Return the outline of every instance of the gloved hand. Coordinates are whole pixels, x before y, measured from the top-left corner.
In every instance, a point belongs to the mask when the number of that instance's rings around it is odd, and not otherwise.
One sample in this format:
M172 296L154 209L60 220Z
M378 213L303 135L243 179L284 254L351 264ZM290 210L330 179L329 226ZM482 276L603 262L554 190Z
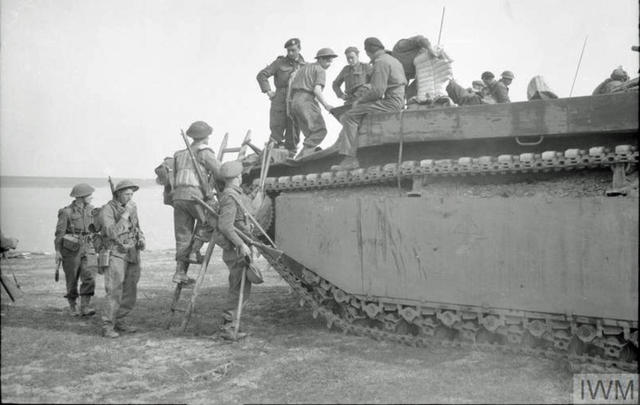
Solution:
M145 249L146 245L146 243L144 239L139 239L136 245L137 248L142 251L143 250Z

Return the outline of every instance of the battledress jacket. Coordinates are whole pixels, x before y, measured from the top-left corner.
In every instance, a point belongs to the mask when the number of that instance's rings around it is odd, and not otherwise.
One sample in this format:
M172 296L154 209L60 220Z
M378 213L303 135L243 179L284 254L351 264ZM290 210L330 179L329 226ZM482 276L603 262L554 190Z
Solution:
M136 209L130 215L129 219L122 218L122 215L127 209L119 202L113 199L103 206L100 212L100 217L101 231L103 238L103 248L109 249L113 256L122 258L128 262L136 264L139 260L139 252L136 246L137 241L144 241L144 235L141 229Z
M54 244L56 251L63 253L66 251L62 249L62 239L65 234L73 234L81 237L90 233L89 226L92 224L93 220L91 213L94 208L92 205L88 204L83 207L79 206L75 201L58 211L58 220L56 226Z

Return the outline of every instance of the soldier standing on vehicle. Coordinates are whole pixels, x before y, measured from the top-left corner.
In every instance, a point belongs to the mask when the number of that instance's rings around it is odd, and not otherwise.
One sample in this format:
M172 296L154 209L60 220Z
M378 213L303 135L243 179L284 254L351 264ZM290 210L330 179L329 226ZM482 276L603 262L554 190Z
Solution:
M322 92L326 82L326 76L325 72L337 56L330 48L323 48L318 51L316 56L317 62L301 66L291 84L292 103L291 108L292 117L296 125L305 134L304 147L295 158L301 158L313 153L315 149L324 139L327 133L327 128L317 101L329 112L333 107L326 102Z
M70 194L75 200L69 205L59 210L54 242L57 264L61 262L65 276L67 293L65 297L68 301L71 316L88 315L94 315L95 311L90 305L91 298L95 291L95 281L93 273L87 267L87 253L94 248L90 244L90 231L89 227L92 223L92 211L94 207L91 205L92 195L95 189L88 184L82 183L74 186ZM76 302L78 296L80 296L80 308L77 307ZM82 282L78 293L78 280Z
M481 76L482 81L484 82L491 97L498 103L510 103L508 92L508 88L503 78L501 81L496 81L493 73L488 71L484 71ZM506 73L508 77L510 73L511 78L506 77L509 84L513 78L513 74L508 71L504 71L503 75Z
M345 157L339 165L332 166L331 170L350 170L360 167L356 155L358 147L357 140L358 125L364 116L372 112L391 112L400 111L404 108L405 86L407 82L402 64L395 58L386 52L383 45L379 39L371 37L365 40L364 45L366 53L373 62L373 68L371 76L370 88L357 100L353 102L353 107L342 115L340 119L343 126L338 139L339 153Z
M172 280L175 283L187 283L193 280L187 277L187 271L190 263L200 263L202 259L200 252L202 245L208 241L211 230L202 207L192 200L194 196L203 199L208 198L198 176L195 166L187 149L181 149L174 154L174 190L172 196L174 212L174 231L176 243L176 270ZM209 186L214 184L219 172L220 164L213 151L208 145L209 137L213 130L205 121L195 121L188 129L186 134L194 140L190 146L200 170Z
M287 56L278 56L276 60L260 71L257 75L257 80L262 92L268 95L271 102L270 113L270 120L271 140L276 143L275 147L284 147L289 150L291 158L295 155L299 138L299 129L295 127L292 119L288 116L287 99L287 94L291 76L299 67L305 63L304 59L300 53L301 46L300 40L296 38L287 40L283 47L287 49ZM268 79L273 76L274 79L275 91L272 90Z
M372 70L372 64L363 63L359 61L359 51L355 46L351 46L345 49L345 54L348 65L343 68L333 82L332 87L337 97L341 99L345 100L345 105L351 105L357 99L366 92ZM340 88L344 82L344 91Z
M223 248L223 259L229 270L229 288L223 316L225 331L230 332L237 321L237 309L242 279L243 269L247 269L251 260L251 250L236 231L236 227L246 233L250 233L250 227L244 211L238 202L247 207L251 202L243 193L241 187L243 164L237 160L223 163L221 170L221 176L225 181L225 187L220 199L218 230L225 237L217 243ZM245 274L245 285L243 295L243 305L247 300L251 290L251 283Z
M103 252L108 252L108 263L100 262L103 267L106 294L104 307L102 311L102 332L105 337L115 338L119 336L119 332L135 333L136 328L126 323L125 318L133 308L136 302L137 286L140 276L140 251L145 249L145 238L140 226L136 206L132 199L134 192L140 188L129 180L123 180L114 187L113 194L113 199L102 207L99 216L102 236L101 257Z

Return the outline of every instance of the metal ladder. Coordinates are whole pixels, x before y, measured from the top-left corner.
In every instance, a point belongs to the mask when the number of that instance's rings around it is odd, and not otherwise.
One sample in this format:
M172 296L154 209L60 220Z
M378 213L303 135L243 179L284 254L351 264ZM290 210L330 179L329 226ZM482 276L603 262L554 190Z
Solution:
M180 331L184 332L190 320L191 316L195 311L196 301L215 246L212 236L208 243L206 252L197 274L195 284L176 283L171 304L169 318L166 324L166 329L169 329L173 323L175 312L184 313L180 325ZM223 156L227 153L238 153L238 159L242 159L245 156L247 147L251 140L251 130L248 130L241 147L231 148L227 148L228 137L228 133L225 133L219 149L219 153L217 158L221 163ZM183 289L192 289L191 297L187 301L186 306L180 306Z

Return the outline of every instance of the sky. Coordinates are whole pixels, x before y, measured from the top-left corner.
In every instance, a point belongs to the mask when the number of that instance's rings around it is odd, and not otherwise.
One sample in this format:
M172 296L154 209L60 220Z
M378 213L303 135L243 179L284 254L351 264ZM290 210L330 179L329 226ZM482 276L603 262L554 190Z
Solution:
M330 47L340 56L327 71L327 83L331 82L345 64L344 49L352 44L362 49L365 37L377 36L389 50L399 39L421 34L437 42L442 10L446 7L441 44L452 59L455 80L467 86L487 69L498 75L506 69L516 74L510 90L511 101L526 101L526 86L533 76L542 74L559 97L568 97L585 37L588 39L572 96L586 96L620 64L635 78L638 73L639 54L629 49L638 43L638 0L403 0L326 0L236 1L154 0L0 0L0 175L153 178L153 170L166 156L183 147L180 131L196 120L206 120L214 129L210 144L217 152L223 133L229 133L229 144L236 147L249 129L254 143L262 148L269 135L269 101L260 91L255 78L257 72L284 52L283 43L293 36L301 39L303 57L311 61L319 48ZM322 146L330 146L336 139L341 125L323 110L329 133ZM341 105L329 85L325 92L330 105ZM369 61L363 50L360 59Z

